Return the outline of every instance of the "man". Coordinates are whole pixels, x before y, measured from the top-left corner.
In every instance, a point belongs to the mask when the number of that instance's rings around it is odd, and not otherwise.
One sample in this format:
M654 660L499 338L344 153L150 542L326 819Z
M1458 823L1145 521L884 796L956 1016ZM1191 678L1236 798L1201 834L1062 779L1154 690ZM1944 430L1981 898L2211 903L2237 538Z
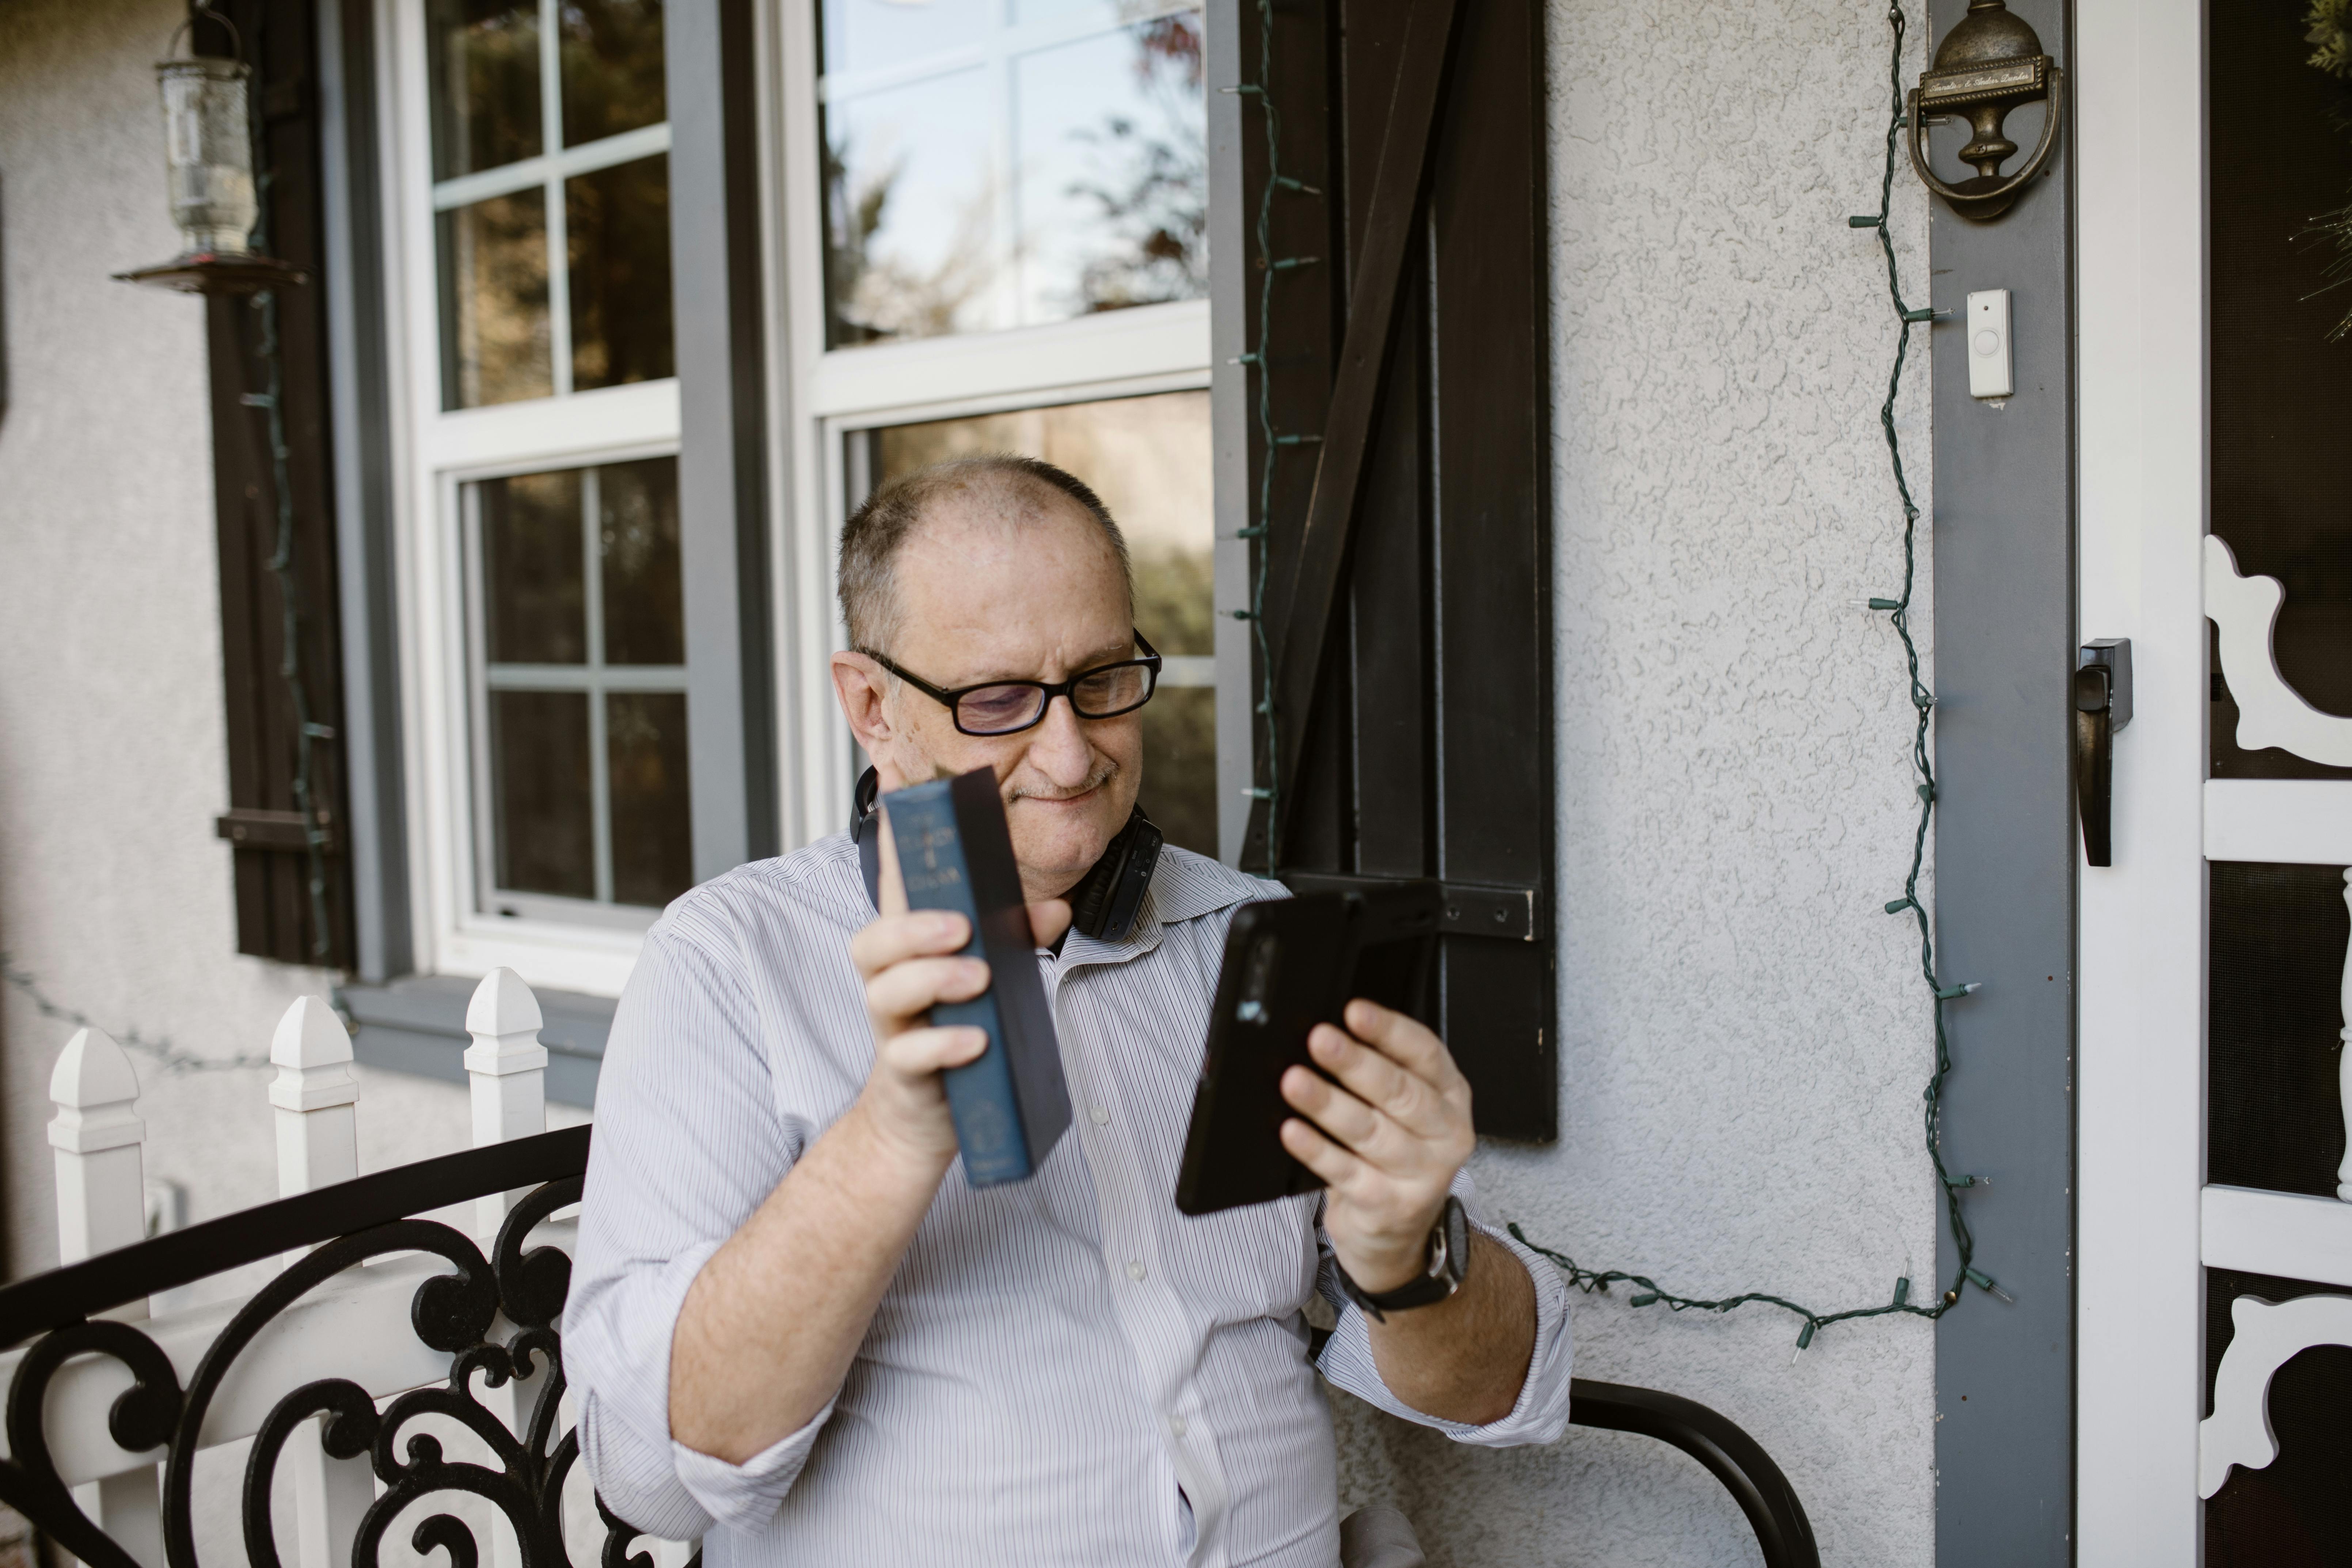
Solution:
M939 465L884 486L844 531L839 589L854 647L833 658L835 692L885 790L990 765L1000 783L1076 1115L1031 1180L976 1190L964 1184L939 1074L982 1049L980 1030L929 1026L928 1008L987 987L960 917L907 910L890 867L878 878L879 917L848 835L723 875L677 900L649 932L608 1042L565 1341L587 1465L609 1504L640 1528L675 1539L702 1534L711 1568L929 1564L1331 1568L1340 1559L1333 1444L1302 1312L1318 1288L1342 1310L1318 1363L1322 1376L1388 1410L1484 1445L1551 1441L1566 1426L1570 1356L1564 1291L1554 1273L1483 1228L1438 1279L1432 1261L1473 1142L1467 1088L1441 1042L1415 1021L1359 1002L1310 1045L1330 1079L1293 1069L1285 1145L1329 1184L1325 1193L1190 1219L1171 1198L1226 925L1239 903L1282 890L1180 849L1164 852L1134 928L1114 941L1068 931L1070 893L1129 820L1144 777L1136 658L1125 544L1091 489L1043 462L993 457Z

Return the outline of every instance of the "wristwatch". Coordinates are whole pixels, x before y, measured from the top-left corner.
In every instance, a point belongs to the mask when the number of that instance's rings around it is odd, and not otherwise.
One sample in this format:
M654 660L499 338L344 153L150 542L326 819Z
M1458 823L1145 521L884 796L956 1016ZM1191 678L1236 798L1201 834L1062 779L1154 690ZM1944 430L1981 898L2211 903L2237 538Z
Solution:
M1341 1288L1348 1299L1375 1321L1385 1321L1387 1313L1433 1304L1447 1300L1460 1289L1466 1276L1472 1250L1466 1215L1458 1197L1450 1194L1427 1240L1425 1272L1391 1289L1375 1293L1363 1291L1335 1258Z

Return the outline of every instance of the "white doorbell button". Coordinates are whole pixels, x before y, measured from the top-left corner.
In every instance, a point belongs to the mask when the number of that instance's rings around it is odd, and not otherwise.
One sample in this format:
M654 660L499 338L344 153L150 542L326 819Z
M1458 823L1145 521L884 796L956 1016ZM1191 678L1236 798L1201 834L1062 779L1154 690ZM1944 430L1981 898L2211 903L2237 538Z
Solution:
M1968 293L1966 303L1970 393L1974 397L2003 400L2013 394L2011 292L2005 289Z

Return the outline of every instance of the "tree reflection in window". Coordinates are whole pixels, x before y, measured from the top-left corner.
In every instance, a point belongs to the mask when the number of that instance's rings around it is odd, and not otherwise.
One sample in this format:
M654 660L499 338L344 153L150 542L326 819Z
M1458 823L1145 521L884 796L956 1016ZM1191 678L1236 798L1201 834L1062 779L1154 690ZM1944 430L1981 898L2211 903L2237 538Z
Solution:
M833 0L825 8L823 161L829 347L1043 324L1095 312L1206 295L1206 150L1202 18L1196 9L1078 3L1014 26L981 27L984 47L941 48L935 37L891 27L866 14L890 8L881 0Z

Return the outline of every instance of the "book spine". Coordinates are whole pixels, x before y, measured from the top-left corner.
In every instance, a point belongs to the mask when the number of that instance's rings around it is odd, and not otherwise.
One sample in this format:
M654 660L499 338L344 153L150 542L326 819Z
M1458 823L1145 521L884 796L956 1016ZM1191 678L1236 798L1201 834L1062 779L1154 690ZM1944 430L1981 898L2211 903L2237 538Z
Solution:
M935 1026L980 1026L988 1036L988 1045L978 1059L941 1074L956 1130L967 1184L977 1188L1022 1179L1033 1173L995 984L989 990L968 1001L936 1005L930 1011ZM893 837L910 908L945 910L962 914L971 923L972 935L961 953L985 958L982 922L950 797L943 785L926 785L886 797Z

